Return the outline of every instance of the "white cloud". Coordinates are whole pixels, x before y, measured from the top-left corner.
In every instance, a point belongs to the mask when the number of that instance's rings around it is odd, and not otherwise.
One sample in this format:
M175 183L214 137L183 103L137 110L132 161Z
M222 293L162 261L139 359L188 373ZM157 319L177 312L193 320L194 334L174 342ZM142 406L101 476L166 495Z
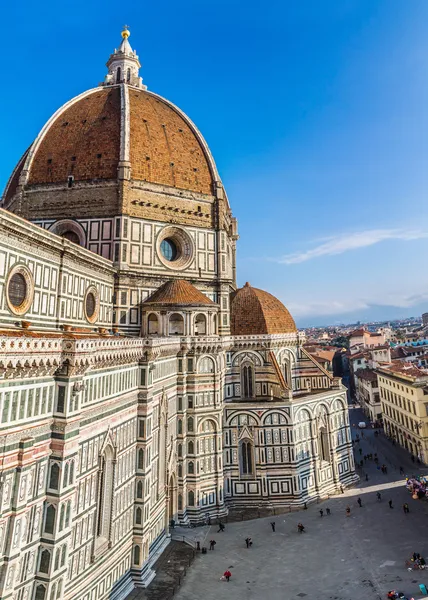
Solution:
M290 303L286 305L292 316L296 318L310 316L324 316L336 314L343 314L357 310L363 310L369 308L370 305L364 301L345 301L341 302L336 300L331 301L307 303Z
M428 232L411 230L393 229L376 229L346 234L342 234L328 238L323 243L308 250L283 256L275 260L282 264L297 264L323 256L334 255L338 255L349 251L374 245L386 240L416 240L428 237Z

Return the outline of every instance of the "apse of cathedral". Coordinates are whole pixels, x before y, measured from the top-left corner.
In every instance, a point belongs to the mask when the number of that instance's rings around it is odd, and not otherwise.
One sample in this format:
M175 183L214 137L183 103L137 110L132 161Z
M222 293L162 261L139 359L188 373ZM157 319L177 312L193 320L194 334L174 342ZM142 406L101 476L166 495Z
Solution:
M175 105L147 89L139 74L140 64L125 27L120 45L108 59L105 82L77 96L57 110L19 161L5 189L0 214L0 557L1 561L0 598L21 600L115 600L123 598L136 586L146 586L155 575L153 565L170 540L170 521L183 524L224 517L232 507L301 507L355 482L345 387L304 349L304 340L287 308L275 297L246 283L241 289L236 286L237 224L208 145L192 121Z

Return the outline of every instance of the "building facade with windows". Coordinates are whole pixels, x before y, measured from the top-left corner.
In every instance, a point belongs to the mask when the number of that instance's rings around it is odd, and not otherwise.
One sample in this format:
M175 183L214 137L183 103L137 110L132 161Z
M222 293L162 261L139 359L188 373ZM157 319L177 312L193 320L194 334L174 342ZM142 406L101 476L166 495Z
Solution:
M306 352L292 317L279 300L257 288L236 285L237 224L207 144L191 120L176 106L146 89L139 75L139 61L129 42L129 31L124 29L120 47L110 56L105 83L69 101L54 114L18 163L5 189L0 212L0 596L6 600L117 600L125 597L134 586L146 586L155 575L153 565L168 542L170 520L186 523L225 515L231 506L299 506L353 484L355 477L345 389L335 377Z
M356 399L360 404L364 412L371 422L379 421L382 417L381 407L378 383L378 375L374 369L368 367L363 369L358 369L355 374L355 378L357 383L356 388Z
M424 463L428 462L428 370L402 360L395 360L389 365L385 365L377 368L379 389L385 433L395 439L404 448Z

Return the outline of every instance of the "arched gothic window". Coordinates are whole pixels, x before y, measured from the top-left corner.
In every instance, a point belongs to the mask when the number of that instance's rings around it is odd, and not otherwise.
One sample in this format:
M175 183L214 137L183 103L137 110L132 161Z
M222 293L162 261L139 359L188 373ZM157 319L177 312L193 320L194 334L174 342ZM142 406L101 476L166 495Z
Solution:
M321 427L319 431L319 451L320 457L322 461L330 462L331 459L330 454L330 447L328 433L325 427Z
M53 463L50 470L49 488L56 490L58 490L59 480L59 475L60 469L58 463Z
M69 485L71 485L73 484L74 476L74 460L72 460L70 464L69 481Z
M56 511L55 507L53 505L49 505L46 510L45 531L46 533L53 534L54 530L54 527Z
M61 532L64 527L65 511L66 507L64 503L61 507L60 513L59 530Z
M63 484L65 486L69 485L68 484L69 469L69 465L70 464L66 463L64 471Z
M136 524L142 525L142 512L141 508L138 507L136 510L135 520Z
M46 589L44 585L38 585L36 589L35 597L35 600L44 600L45 598Z
M177 451L178 449L178 457L182 457L182 444L178 444Z
M66 513L65 523L65 527L69 527L70 523L71 513L71 502L70 500L67 504Z
M241 396L244 398L254 398L254 369L252 365L246 364L248 365L243 365L241 372L241 378L242 392Z
M61 566L64 566L66 558L66 553L67 547L65 543L62 549L61 558Z
M194 462L192 461L191 460L188 464L188 474L194 474Z
M190 506L194 506L195 504L195 500L194 493L191 489L188 493L188 505Z
M135 565L139 565L140 561L140 546L136 545L134 548L134 563Z
M178 466L178 477L182 477L182 470L183 472L182 466L180 463Z
M143 485L142 481L138 481L137 486L137 498L142 498L143 496Z
M107 446L102 457L102 469L100 475L100 492L98 500L98 511L97 534L99 537L103 537L109 540L110 534L110 530L113 492L113 450L111 446Z
M49 571L50 562L51 556L50 552L46 549L42 551L40 561L39 571L47 574Z
M140 470L144 470L144 450L140 448L138 452L138 469Z
M240 469L242 475L249 475L253 474L253 450L252 443L247 440L242 440L240 443Z
M117 70L116 83L120 83L121 79L121 69L119 66Z
M188 432L193 432L194 430L194 421L192 417L189 417L187 421L187 428Z
M194 454L194 443L193 441L189 441L188 444L188 454Z
M126 79L128 84L130 82L131 76L131 70L129 67L127 70L127 77Z
M177 424L177 432L179 435L182 434L182 420L180 419L178 419Z
M182 510L183 508L183 498L181 494L179 494L178 497L178 510Z

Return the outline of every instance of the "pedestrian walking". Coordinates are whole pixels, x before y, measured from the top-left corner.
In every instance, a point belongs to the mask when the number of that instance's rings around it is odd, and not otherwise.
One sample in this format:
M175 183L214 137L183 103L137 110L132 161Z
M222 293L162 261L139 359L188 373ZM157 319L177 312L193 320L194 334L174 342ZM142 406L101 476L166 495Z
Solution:
M403 506L404 515L405 514L409 514L410 510L409 509L408 503L404 503Z
M360 466L363 467L364 463L364 462L362 459L360 462Z
M249 548L250 544L250 538L248 537L245 539L246 547Z
M224 532L225 528L225 527L221 521L219 523L219 528L217 533Z
M384 469L384 474L387 474L388 470L387 471L387 467L385 464Z
M216 542L215 540L210 540L209 544L210 544L209 550L211 551L212 549L212 552L215 548Z
M362 454L362 450L363 449L359 448L359 453L361 457Z
M300 521L297 526L298 530L299 533L303 533L305 531L305 527L304 526Z
M415 462L415 458L413 454L412 453L411 458L412 462L414 463Z
M275 526L276 526L275 522L271 522L272 531L275 532Z
M231 575L232 577L232 573L228 570L225 571L223 576L224 576L227 582L231 581L230 580Z
M319 512L321 517L323 517L323 509L320 509Z
M360 497L359 497L357 501L358 504L361 509L362 506L362 501Z
M362 430L361 434L361 438L364 439L364 433Z
M349 506L346 508L346 516L349 517L351 512L351 510Z
M368 481L369 479L368 474L366 474L365 477L365 481Z
M342 494L344 494L344 490L343 485L340 485L340 490Z
M367 455L363 455L365 456L363 457L365 462L367 459Z
M326 511L327 515L331 515L331 511L330 508L326 508Z
M400 474L404 475L404 470L402 466L400 466L399 471L400 469Z
M389 504L390 509L394 508L393 507L393 503L392 500L389 500L388 504Z
M380 501L381 501L381 493L379 492L377 492L376 497L377 495L377 500Z

